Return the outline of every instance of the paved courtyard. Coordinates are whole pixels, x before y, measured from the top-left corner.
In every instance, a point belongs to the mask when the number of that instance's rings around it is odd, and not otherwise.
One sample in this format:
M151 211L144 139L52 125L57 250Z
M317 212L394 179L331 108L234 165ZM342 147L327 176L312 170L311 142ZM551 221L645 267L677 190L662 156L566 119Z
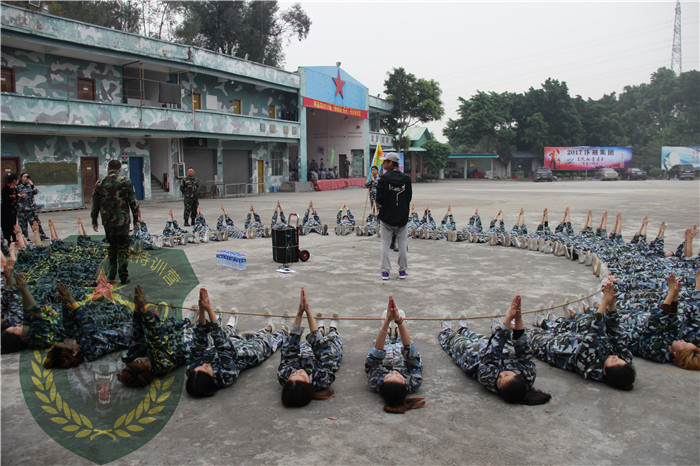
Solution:
M380 397L368 389L363 364L379 326L379 320L348 320L339 322L345 356L333 387L336 396L327 401L314 401L304 409L285 409L280 402L281 389L276 379L278 353L260 367L246 371L234 385L205 400L193 400L184 391L170 421L150 442L115 462L119 464L480 464L484 463L629 464L700 464L700 374L636 358L637 381L632 392L621 392L538 362L537 387L553 395L551 402L538 407L509 406L465 376L437 344L439 321L408 321L408 328L424 360L424 383L418 395L427 398L426 408L399 415L384 414ZM378 238L331 236L302 236L301 247L311 252L309 262L293 264L294 274L279 274L272 258L270 238L182 246L202 286L208 288L213 305L245 312L295 312L301 285L306 287L312 312L338 313L343 317L379 317L391 294L408 317L439 318L447 312L482 316L504 313L515 294L522 295L524 311L566 302L599 287L591 267L537 252L462 242L409 240L409 279L398 281L395 252L390 281L380 281ZM414 185L414 201L420 214L429 204L438 225L449 203L460 229L477 206L485 226L501 207L509 230L523 206L528 226L533 232L546 206L552 229L569 205L574 228L578 233L590 208L597 223L606 209L611 230L616 212L623 213L623 238L629 241L645 216L649 217L648 236L653 239L662 220L666 222L666 250L675 250L687 227L700 222L700 195L698 181L533 182L469 180ZM58 444L43 431L29 413L19 383L19 355L2 355L2 464L90 464ZM258 197L223 200L224 206L237 225L242 225L251 201L267 225L278 199L287 215L294 212L302 214L311 199L325 224L334 225L337 211L346 202L360 222L366 197L366 189L348 189L329 192L264 194ZM182 202L143 203L142 212L151 232L161 229L171 208L181 220ZM40 214L45 227L52 217L61 237L77 234L76 219L79 214L89 224L88 210ZM238 271L216 266L215 252L222 247L247 255L248 270ZM215 225L221 200L204 199L200 205L210 225ZM251 330L263 326L263 317L241 316L239 330ZM476 331L489 332L489 319L469 321ZM199 286L187 297L185 305L195 306ZM158 289L145 290L149 298L157 298Z

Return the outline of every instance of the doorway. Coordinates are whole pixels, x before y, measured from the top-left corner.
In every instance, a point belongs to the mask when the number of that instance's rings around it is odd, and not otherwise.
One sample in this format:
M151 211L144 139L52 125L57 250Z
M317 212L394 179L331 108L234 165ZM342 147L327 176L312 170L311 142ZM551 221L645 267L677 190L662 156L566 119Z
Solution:
M137 200L144 200L144 187L143 164L143 157L129 157L129 177L133 184Z
M95 185L98 179L98 160L94 157L81 157L80 160L81 188L83 204L90 204L92 201L92 196Z
M4 184L4 179L7 174L13 173L19 177L20 172L19 171L19 157L5 157L3 156L1 160L2 172L3 179L0 182Z
M339 154L338 159L339 167L338 165L339 173L339 178L347 178L349 175L349 162L346 154Z
M265 163L263 160L258 160L257 163L257 171L258 175L257 180L257 188L256 193L263 193L264 191L264 185L265 179L264 175Z

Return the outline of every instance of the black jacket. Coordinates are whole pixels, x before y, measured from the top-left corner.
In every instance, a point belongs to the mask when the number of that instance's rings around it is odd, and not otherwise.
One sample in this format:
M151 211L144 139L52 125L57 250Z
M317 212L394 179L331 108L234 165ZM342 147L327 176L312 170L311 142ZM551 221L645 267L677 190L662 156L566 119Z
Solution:
M412 188L410 176L396 169L380 175L377 187L376 203L381 206L378 217L383 222L389 225L401 227L407 224L410 204L412 199Z

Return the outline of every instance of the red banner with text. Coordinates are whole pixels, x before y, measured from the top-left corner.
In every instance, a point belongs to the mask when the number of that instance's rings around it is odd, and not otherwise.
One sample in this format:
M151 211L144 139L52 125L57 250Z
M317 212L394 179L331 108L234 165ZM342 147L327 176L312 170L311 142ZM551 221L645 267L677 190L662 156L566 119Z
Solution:
M366 119L368 118L368 111L332 104L317 100L303 97L303 106L311 108L324 110L347 115L354 116Z

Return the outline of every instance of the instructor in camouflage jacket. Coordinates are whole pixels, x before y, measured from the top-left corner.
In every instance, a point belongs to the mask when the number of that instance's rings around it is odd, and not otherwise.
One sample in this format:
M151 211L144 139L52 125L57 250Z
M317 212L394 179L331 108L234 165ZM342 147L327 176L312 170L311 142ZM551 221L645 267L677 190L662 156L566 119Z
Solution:
M190 226L189 220L194 225L197 208L199 205L198 201L199 195L199 180L194 177L194 169L190 168L187 171L187 178L183 179L180 184L180 191L182 192L184 199L184 226Z
M97 182L93 193L91 216L94 231L98 231L98 214L101 216L106 238L110 245L108 251L109 263L108 280L115 280L118 268L120 280L124 284L129 282L128 275L130 217L129 210L133 216L134 225L137 221L139 208L132 182L128 179L120 175L121 163L117 160L111 160L108 165L108 175Z

